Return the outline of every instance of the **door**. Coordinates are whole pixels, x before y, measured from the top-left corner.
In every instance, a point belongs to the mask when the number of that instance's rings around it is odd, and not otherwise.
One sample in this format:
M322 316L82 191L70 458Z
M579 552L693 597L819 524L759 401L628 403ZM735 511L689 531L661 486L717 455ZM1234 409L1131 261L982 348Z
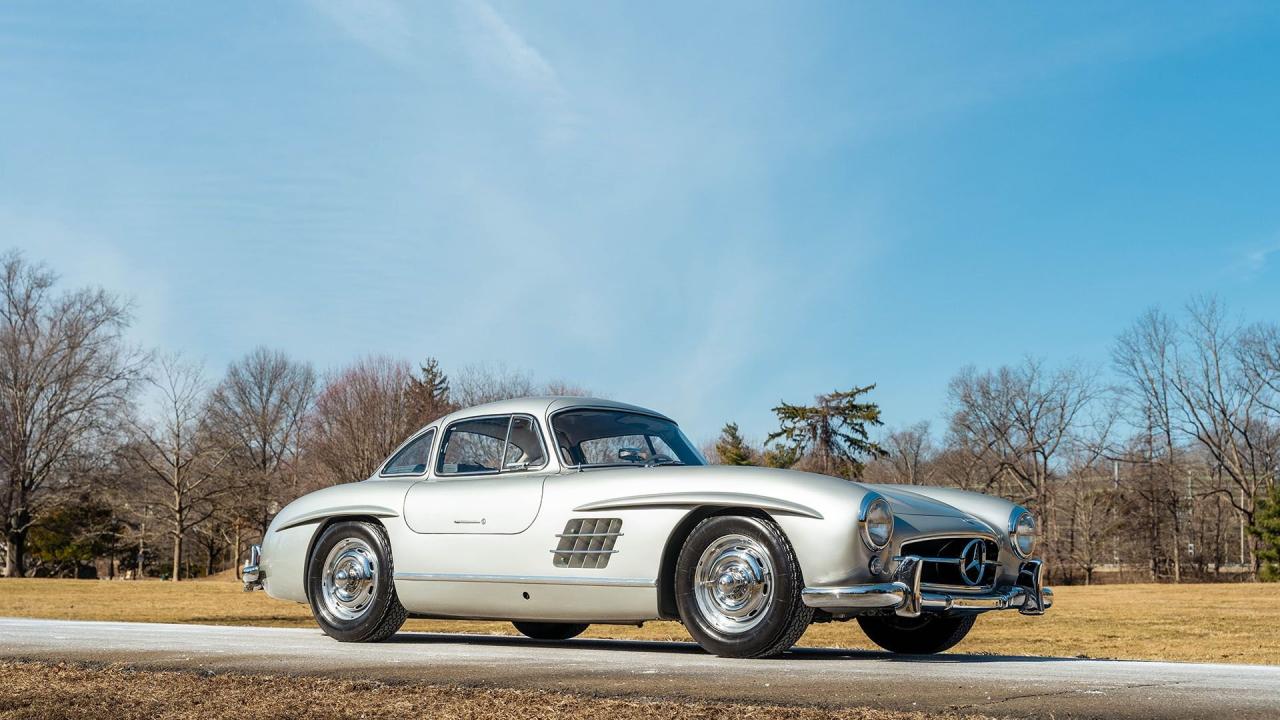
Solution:
M450 425L444 432L432 478L413 485L405 496L404 521L415 532L423 534L518 534L528 528L536 518L541 504L547 459L536 421L528 415L501 415L461 420Z

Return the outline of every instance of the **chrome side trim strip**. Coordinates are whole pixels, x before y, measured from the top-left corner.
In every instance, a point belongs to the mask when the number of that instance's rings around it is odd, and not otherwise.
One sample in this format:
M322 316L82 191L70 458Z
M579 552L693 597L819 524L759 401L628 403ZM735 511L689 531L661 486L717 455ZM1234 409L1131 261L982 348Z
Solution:
M588 512L614 509L694 507L704 505L745 506L816 519L824 519L820 512L812 508L786 500L745 493L725 492L671 492L665 493L620 497L591 502L575 507L574 512Z
M397 572L393 578L398 581L463 582L538 585L558 585L649 588L656 587L656 581L638 578L591 577L587 576L532 576L432 573Z

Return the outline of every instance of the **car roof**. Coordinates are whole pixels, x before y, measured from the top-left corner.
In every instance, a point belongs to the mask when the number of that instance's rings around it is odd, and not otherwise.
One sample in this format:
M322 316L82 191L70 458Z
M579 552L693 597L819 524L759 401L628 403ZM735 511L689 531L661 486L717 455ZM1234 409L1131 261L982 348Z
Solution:
M574 408L593 408L614 409L642 413L670 420L667 416L647 408L620 402L598 398L566 396L536 396L502 400L475 406L459 410L433 422L442 426L459 419L487 415L510 414L528 414L540 418L562 410Z

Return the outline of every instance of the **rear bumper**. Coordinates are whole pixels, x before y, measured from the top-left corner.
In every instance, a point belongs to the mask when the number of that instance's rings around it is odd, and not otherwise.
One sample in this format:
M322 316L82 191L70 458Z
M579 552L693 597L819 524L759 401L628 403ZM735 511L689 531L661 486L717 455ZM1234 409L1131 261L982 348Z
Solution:
M1020 567L1016 584L1001 586L984 593L944 593L921 589L920 572L922 565L918 556L901 557L892 582L836 587L812 587L803 589L802 600L806 605L836 614L856 615L891 611L902 617L916 617L924 613L969 612L1015 609L1026 615L1042 615L1053 603L1053 589L1042 586L1043 566L1040 560L1025 561Z

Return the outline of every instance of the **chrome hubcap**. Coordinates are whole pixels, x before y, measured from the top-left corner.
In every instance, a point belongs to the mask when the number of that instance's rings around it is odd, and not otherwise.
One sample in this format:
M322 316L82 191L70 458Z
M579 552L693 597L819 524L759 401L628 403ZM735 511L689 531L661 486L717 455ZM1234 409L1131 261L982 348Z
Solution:
M378 590L377 557L367 543L357 538L347 538L338 542L330 552L325 562L322 580L322 593L326 609L334 616L348 621L360 618L371 606Z
M735 534L722 537L711 544L702 554L695 569L694 594L697 606L704 620L718 631L728 634L738 634L751 629L761 622L774 594L772 562L769 553L760 543L749 537Z

